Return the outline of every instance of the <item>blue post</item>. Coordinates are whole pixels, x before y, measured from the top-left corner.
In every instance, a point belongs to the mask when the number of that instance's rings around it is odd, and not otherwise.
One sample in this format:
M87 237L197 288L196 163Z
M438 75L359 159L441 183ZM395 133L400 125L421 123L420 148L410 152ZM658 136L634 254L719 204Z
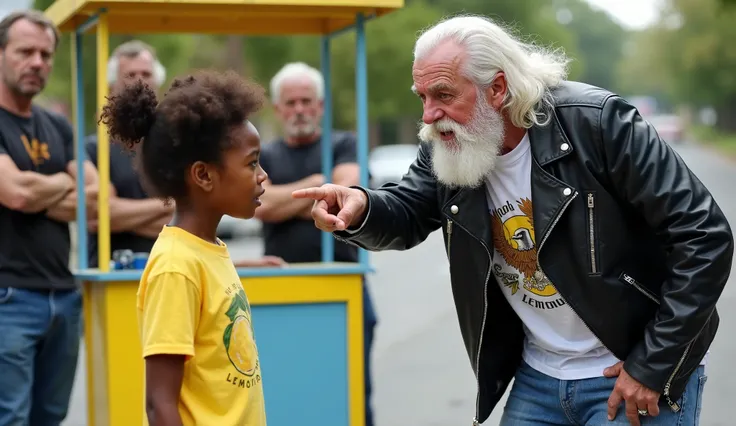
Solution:
M368 105L367 72L367 60L365 30L365 18L362 13L358 13L356 17L356 61L355 65L356 103L357 141L358 139L357 154L357 160L360 167L360 185L368 188L369 180L368 160L369 150ZM359 248L359 261L361 266L367 269L370 267L368 252Z
M333 165L332 122L333 107L332 103L331 72L330 36L326 35L322 37L321 48L321 69L324 79L324 93L323 106L324 112L322 122L321 151L322 172L325 177L326 182L331 182ZM334 262L334 238L331 233L322 232L322 262Z
M75 40L74 46L75 52L74 56L76 72L76 114L77 124L75 153L77 173L76 189L77 191L77 213L76 217L77 233L77 253L78 269L83 270L88 268L87 243L88 236L87 231L87 217L86 212L84 160L86 159L85 138L85 111L82 45L83 41L83 32L79 30L74 34Z
M106 8L102 8L90 17L76 29L76 34L82 35L90 29L96 26L99 20L99 14L106 12Z

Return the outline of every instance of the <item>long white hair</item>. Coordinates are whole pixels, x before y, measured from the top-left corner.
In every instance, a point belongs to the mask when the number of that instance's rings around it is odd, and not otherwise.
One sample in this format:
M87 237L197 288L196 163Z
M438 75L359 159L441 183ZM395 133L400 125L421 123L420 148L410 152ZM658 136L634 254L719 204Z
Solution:
M430 53L441 43L450 39L464 48L466 56L462 71L468 78L481 88L487 87L499 71L504 71L508 91L503 105L515 127L529 128L535 125L546 125L551 117L548 113L552 106L552 96L549 89L556 86L567 77L569 60L562 51L548 49L522 42L488 18L479 16L455 16L442 21L422 33L415 44L413 60L417 61Z

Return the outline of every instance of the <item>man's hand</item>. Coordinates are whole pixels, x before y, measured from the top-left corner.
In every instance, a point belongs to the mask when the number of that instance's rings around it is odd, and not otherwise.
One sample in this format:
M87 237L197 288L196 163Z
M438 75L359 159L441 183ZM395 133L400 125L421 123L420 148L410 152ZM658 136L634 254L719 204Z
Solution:
M271 267L269 266L282 267L288 265L282 258L275 256L263 256L262 258L254 260L245 260L239 261L234 263L236 267Z
M77 194L76 190L72 190L61 200L47 209L46 215L55 220L62 222L71 222L77 220ZM85 201L87 208L88 229L93 233L97 229L89 224L92 219L96 222L98 206L97 204L98 190L99 190L97 182L89 184L85 188Z
M623 363L622 361L604 370L604 376L609 378L618 377L611 395L608 400L608 421L614 420L621 403L625 401L625 413L632 426L640 426L640 417L639 410L646 410L649 416L655 416L659 415L659 408L658 404L660 393L644 386L629 375L623 368Z
M320 187L297 190L292 193L292 197L299 199L310 199L315 200L311 213L317 228L329 232L346 229L362 222L368 202L366 194L362 190L331 184L326 184Z
M98 210L99 185L96 183L85 186L85 191L86 205L88 217L91 216L97 216Z

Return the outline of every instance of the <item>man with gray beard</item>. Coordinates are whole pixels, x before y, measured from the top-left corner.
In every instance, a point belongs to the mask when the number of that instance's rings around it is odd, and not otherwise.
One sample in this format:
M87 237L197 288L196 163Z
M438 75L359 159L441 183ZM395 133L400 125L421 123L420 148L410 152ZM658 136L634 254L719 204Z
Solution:
M284 65L271 80L270 89L275 113L283 127L283 137L268 144L263 145L259 160L263 169L269 174L264 186L267 190L260 198L263 204L256 210L256 217L263 222L264 255L266 259L280 259L289 263L321 262L322 234L311 224L311 202L307 200L292 200L291 193L295 190L323 184L321 151L324 90L324 78L319 71L304 63L296 62ZM333 130L331 143L333 156L332 182L343 185L356 185L359 181L359 168L357 162L357 143L354 133ZM371 363L371 354L377 318L366 280L363 276L364 385L365 395L365 426L373 426ZM358 251L355 246L338 241L334 245L334 260L338 262L358 262Z
M317 227L367 250L405 250L420 244L432 232L442 227L462 337L478 381L474 426L486 420L514 378L501 426L564 425L698 425L708 352L720 321L715 307L730 274L734 245L731 228L713 197L683 161L626 100L604 89L566 80L568 59L562 54L523 43L492 21L483 17L463 16L444 20L422 34L415 44L412 88L423 104L422 144L417 159L401 181L376 190L330 185L294 191L294 198L315 200L311 213Z

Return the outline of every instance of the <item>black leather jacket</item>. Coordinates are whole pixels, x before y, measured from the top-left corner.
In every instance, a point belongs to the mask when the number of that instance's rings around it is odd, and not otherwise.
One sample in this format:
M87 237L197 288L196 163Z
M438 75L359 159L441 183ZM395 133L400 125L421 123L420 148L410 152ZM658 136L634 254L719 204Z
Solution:
M533 218L539 265L561 295L602 343L618 358L625 361L624 368L635 379L658 392L675 412L689 376L697 367L713 341L719 321L715 306L730 274L734 247L732 232L723 213L707 189L630 103L607 91L580 83L566 82L554 90L555 109L550 125L528 129L533 153L532 176ZM405 250L420 244L430 233L442 227L451 271L451 281L462 337L478 380L476 423L485 421L504 393L520 364L524 335L521 322L507 302L491 272L493 251L490 219L485 188L453 190L438 183L431 173L431 146L422 144L416 161L399 183L368 191L369 213L358 233L336 232L336 237L369 250Z

